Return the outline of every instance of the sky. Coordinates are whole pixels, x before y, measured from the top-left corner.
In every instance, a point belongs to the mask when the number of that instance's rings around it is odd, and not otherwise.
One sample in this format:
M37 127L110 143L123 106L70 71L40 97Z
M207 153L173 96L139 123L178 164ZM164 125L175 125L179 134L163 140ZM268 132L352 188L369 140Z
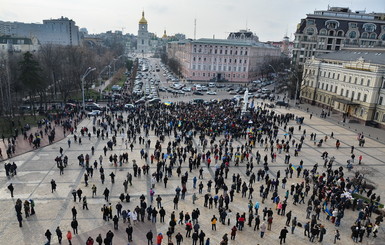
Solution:
M365 10L369 12L380 12L385 13L385 0L379 0L253 0L141 0L134 1L128 0L0 0L0 20L5 21L31 23L42 23L43 19L56 19L62 16L74 20L79 28L87 28L89 33L98 33L117 30L137 35L138 25L143 9L148 23L148 30L161 37L165 29L168 35L178 33L183 33L189 38L194 38L194 20L196 20L196 38L226 38L229 32L237 31L241 29L248 29L257 35L261 41L280 41L286 34L293 39L297 24L309 13L313 13L314 10L326 10L328 6L348 7L352 10Z

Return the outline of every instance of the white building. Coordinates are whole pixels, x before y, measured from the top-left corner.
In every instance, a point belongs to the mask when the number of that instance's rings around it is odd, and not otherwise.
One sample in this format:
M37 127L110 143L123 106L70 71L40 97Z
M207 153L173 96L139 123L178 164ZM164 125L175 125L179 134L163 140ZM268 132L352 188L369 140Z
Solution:
M151 41L150 34L148 31L148 25L147 21L144 16L144 10L142 13L142 17L139 22L139 26L137 40L137 52L143 54L145 54L151 52Z
M7 36L19 38L27 38L32 39L36 38L40 45L46 44L67 45L80 45L80 39L79 30L78 26L76 26L74 21L67 18L62 17L58 19L43 20L43 24L14 22L8 22L0 21L0 36Z
M359 121L366 122L374 122L385 128L385 49L375 48L361 49L346 49L336 52L321 55L315 58L307 60L304 66L303 79L301 87L301 99L311 103L321 106L327 110L341 112L346 118L353 118Z

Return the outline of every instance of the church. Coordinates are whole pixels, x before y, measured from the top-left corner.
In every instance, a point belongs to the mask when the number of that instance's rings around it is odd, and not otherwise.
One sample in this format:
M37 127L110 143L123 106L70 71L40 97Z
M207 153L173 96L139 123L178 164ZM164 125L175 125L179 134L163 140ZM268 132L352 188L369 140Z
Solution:
M144 14L144 10L142 13L142 17L139 22L139 26L137 40L137 53L145 54L151 52L151 43L150 34L148 31L148 26L147 19L146 21Z

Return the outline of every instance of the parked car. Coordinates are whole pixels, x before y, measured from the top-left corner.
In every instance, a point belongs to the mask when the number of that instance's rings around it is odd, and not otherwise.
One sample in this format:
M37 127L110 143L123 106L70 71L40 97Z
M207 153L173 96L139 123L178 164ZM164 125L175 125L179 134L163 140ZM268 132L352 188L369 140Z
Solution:
M198 91L194 91L193 94L196 95L203 95L203 93Z
M278 106L288 106L288 103L284 101L277 101L276 104Z

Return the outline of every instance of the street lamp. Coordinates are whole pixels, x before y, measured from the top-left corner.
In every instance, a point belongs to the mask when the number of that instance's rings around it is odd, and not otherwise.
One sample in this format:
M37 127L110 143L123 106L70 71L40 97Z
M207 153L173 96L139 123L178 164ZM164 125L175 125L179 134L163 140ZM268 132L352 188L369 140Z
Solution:
M82 90L82 100L83 112L85 109L85 101L84 88L84 84L85 78L93 71L97 69L95 68L88 67L86 71L81 78Z

